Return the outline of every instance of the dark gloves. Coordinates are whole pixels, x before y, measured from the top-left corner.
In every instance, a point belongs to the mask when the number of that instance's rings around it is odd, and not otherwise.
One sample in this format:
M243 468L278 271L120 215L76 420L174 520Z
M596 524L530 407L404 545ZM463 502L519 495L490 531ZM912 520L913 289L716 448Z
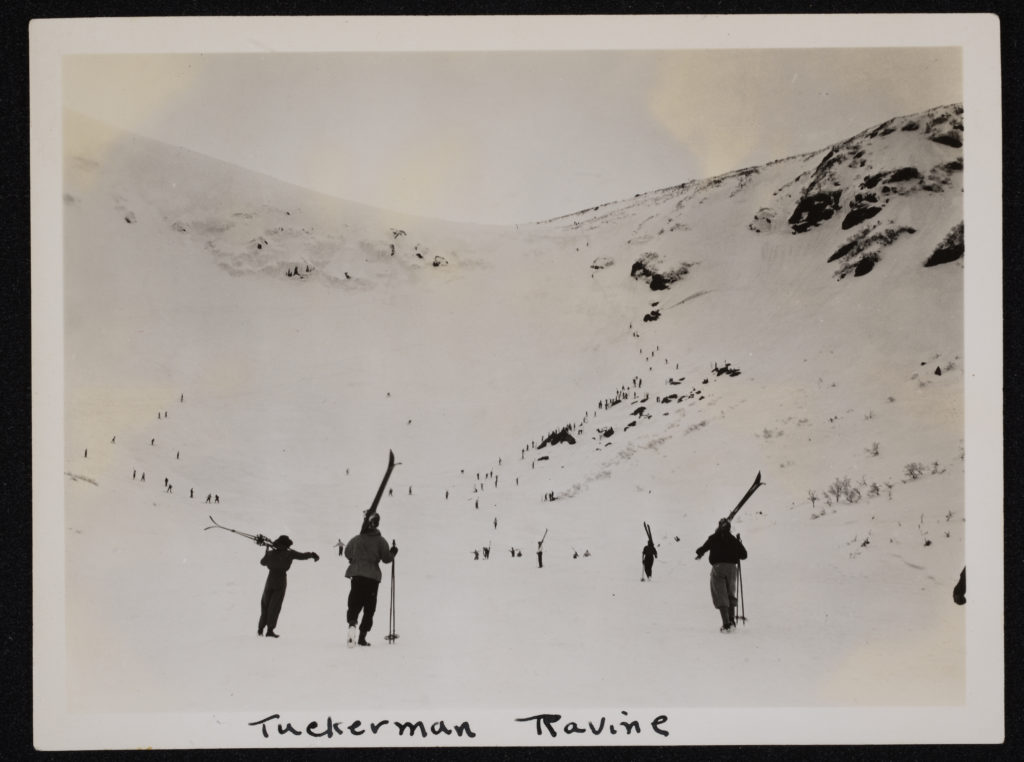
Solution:
M311 555L314 561L317 562L319 561L319 556L317 553L313 552Z
M390 550L390 551L392 555L393 556L397 555L398 549L396 544L393 540Z

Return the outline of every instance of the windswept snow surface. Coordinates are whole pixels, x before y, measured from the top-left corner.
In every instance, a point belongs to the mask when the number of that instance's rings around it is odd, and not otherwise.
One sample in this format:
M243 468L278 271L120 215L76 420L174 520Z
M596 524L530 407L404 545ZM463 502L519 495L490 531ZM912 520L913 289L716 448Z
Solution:
M950 597L964 560L962 259L927 268L924 262L962 218L960 108L952 105L884 125L815 154L643 195L542 223L482 228L411 218L326 197L186 151L113 131L71 113L65 117L65 467L67 686L70 711L114 713L432 708L955 705L965 701L965 612ZM383 473L390 447L399 461L380 507L383 536L396 541L397 644L386 644L390 571L387 567L370 648L345 648L346 564L331 546L354 535ZM693 553L761 470L765 483L733 522L751 554L742 567L747 625L723 636L708 591L709 565ZM322 558L293 564L276 642L255 636L265 571L254 543L208 526L210 515L226 526L273 536L284 533ZM640 581L646 520L660 551L651 582ZM531 447L568 424L577 443ZM826 490L844 477L858 493L835 499ZM851 210L880 207L863 221L842 227ZM490 559L474 561L472 551L490 545ZM652 272L669 287L652 291ZM542 570L535 551L545 532Z

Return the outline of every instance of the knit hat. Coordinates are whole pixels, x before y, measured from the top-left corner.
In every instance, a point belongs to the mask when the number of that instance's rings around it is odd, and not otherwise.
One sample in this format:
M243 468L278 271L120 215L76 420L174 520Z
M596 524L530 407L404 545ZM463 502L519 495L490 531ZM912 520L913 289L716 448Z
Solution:
M281 549L290 548L293 544L292 540L286 535L282 535L275 540L274 539L273 546L276 548Z

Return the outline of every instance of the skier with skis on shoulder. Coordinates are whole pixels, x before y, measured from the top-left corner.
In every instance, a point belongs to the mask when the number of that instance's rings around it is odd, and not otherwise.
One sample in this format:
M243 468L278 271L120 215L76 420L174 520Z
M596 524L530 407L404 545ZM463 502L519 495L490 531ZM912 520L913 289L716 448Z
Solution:
M964 605L966 602L966 567L964 567L953 591L953 600L958 605Z
M394 542L389 547L379 530L380 514L374 513L365 519L360 534L352 538L345 547L345 556L350 563L345 576L351 579L347 605L348 647L356 644L356 629L358 624L358 645L371 646L365 639L372 626L377 603L378 588L382 578L379 562L391 563L399 550Z
M658 556L656 548L650 539L643 549L642 556L643 569L647 579L651 578L653 570L653 560Z
M258 544L266 546L266 551L260 563L269 569L261 601L261 613L258 626L258 636L263 636L266 628L266 637L279 638L275 630L287 587L287 572L294 560L306 560L312 558L315 562L319 560L318 554L314 552L303 553L291 549L293 542L287 535L282 535L271 543L268 538L258 534L255 540Z
M735 608L738 604L737 591L738 565L740 561L747 558L748 554L739 537L731 534L731 525L728 519L724 518L719 521L717 529L696 552L697 561L709 552L709 561L711 565L710 588L713 605L720 610L722 622L721 632L726 633L731 632L736 627Z

